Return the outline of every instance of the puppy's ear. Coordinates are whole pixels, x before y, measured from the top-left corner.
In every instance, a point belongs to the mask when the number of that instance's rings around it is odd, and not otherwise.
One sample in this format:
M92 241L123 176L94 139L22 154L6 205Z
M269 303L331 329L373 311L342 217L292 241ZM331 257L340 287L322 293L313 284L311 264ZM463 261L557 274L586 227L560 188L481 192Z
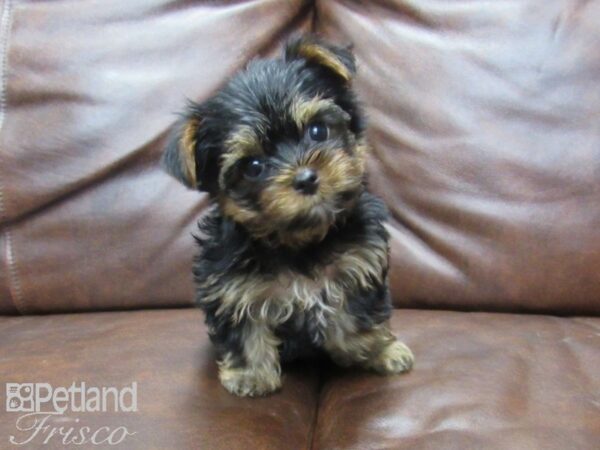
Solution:
M167 145L161 161L163 166L167 172L183 184L189 188L196 189L198 188L196 161L197 134L200 123L199 119L193 118L184 118L177 123L175 128L171 133L167 141Z
M176 125L168 139L166 148L161 161L166 171L183 184L189 188L207 192L213 195L218 189L218 178L220 154L220 146L214 142L214 133L210 132L209 127L201 117L199 112L201 106L191 103L188 112Z
M346 82L350 82L356 72L356 63L351 46L345 47L338 47L325 42L317 37L312 35L306 35L291 39L286 45L284 57L287 62L296 59L304 59L310 63L322 66L341 78Z

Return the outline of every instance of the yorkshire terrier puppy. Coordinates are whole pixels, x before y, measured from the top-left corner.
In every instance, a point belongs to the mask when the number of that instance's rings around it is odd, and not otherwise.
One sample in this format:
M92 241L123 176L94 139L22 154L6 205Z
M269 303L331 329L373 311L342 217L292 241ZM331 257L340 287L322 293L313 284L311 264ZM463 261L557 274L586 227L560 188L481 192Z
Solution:
M214 206L199 226L203 234L196 239L202 251L194 262L193 273L197 288L197 304L205 313L208 332L217 350L220 381L229 392L242 396L259 396L275 391L281 386L281 362L324 350L340 366L358 365L384 374L405 372L413 366L412 351L392 335L387 323L392 308L387 283L388 261L388 235L383 224L388 213L382 201L366 191L365 158L369 148L365 139L365 122L351 85L357 67L351 49L333 46L311 35L290 40L280 59L252 61L207 102L190 104L168 144L162 161L168 172L190 188L208 192Z

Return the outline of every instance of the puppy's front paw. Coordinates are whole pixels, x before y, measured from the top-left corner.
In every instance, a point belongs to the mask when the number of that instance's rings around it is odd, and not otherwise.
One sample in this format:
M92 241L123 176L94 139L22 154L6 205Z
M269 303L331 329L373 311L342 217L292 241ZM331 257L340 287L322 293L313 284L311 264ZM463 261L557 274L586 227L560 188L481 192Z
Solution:
M229 392L235 395L253 397L266 395L275 391L281 387L281 375L275 370L257 370L249 368L221 368L219 372L219 377L222 384Z
M414 356L411 350L403 343L399 341L395 341L382 350L382 351L371 363L371 367L376 371L382 374L395 374L409 371L413 367L414 361Z

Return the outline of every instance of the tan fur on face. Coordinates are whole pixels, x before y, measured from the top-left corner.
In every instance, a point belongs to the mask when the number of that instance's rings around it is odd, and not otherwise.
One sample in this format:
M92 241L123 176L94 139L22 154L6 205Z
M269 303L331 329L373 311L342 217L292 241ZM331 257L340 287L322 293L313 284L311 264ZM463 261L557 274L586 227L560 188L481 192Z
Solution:
M274 234L279 242L291 246L296 246L324 239L335 217L332 213L340 212L331 210L337 194L348 191L359 190L362 184L364 171L364 160L358 156L352 157L342 149L329 149L312 152L296 167L289 167L284 169L269 181L268 185L260 194L259 202L261 209L260 213L239 204L229 197L221 196L219 201L223 214L242 224L257 238L264 238ZM293 180L300 167L311 167L318 172L320 181L318 193L310 197L300 194L293 187ZM320 214L320 210L323 215L320 225L301 230L282 232L282 228L295 219L307 214Z
M362 137L357 143L350 137L351 155L341 148L321 148L307 154L303 160L280 170L278 174L270 179L267 186L260 194L259 202L261 210L258 212L223 195L219 196L219 203L224 215L245 226L253 236L260 239L269 238L280 244L295 247L322 240L329 230L338 212L337 195L343 192L360 191L365 171L365 162L368 146ZM224 185L223 175L237 162L244 157L262 155L262 149L255 130L245 125L236 129L226 142L227 152L222 156L220 185ZM291 113L299 130L303 130L320 113L335 110L338 115L343 115L345 120L350 121L350 116L331 100L317 97L311 99L299 98L292 104ZM309 166L318 172L320 181L317 195L307 196L298 193L293 187L293 181L298 169ZM309 228L294 230L284 230L290 223L310 213L314 219L320 216L319 223ZM352 206L348 204L342 207Z
M324 99L320 97L316 97L308 99L301 97L294 101L291 108L291 114L299 130L303 130L310 121L317 117L319 113L323 113L327 111L333 111L342 117L346 121L350 121L350 115L339 106L331 99Z
M236 202L232 198L221 195L219 197L219 202L220 208L224 215L234 220L235 222L246 225L247 227L259 221L260 215L255 211L244 207Z
M281 231L266 229L268 224L284 224L292 222L296 218L309 214L322 214L320 224L307 229L278 234L279 241L291 246L302 245L312 241L319 241L324 238L333 222L338 211L334 210L337 193L359 190L363 180L364 165L360 159L350 156L342 149L327 149L312 152L295 167L288 167L271 180L268 187L262 192L259 201L265 221L260 224L265 234ZM319 187L317 193L312 196L306 196L299 193L293 188L293 181L297 171L303 167L309 167L317 171L319 178Z
M221 157L220 179L219 182L222 188L224 185L223 175L241 159L251 156L257 156L262 154L262 149L254 128L244 125L237 128L229 137L224 144L227 150ZM229 217L238 223L244 224L255 222L258 218L258 214L254 211L237 204L234 200L221 194L218 199L220 207L225 216Z
M257 156L262 154L260 142L254 129L246 125L242 125L235 130L228 138L225 142L225 147L227 150L221 157L220 180L221 188L224 185L223 176L236 162L246 157L253 156Z

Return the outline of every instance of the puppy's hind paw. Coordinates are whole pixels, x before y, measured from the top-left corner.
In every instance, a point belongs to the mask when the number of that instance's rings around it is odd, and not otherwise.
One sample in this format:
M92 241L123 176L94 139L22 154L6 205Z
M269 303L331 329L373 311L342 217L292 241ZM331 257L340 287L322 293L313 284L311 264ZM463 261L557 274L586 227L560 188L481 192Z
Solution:
M373 360L371 362L370 366L376 371L381 374L396 374L409 371L413 367L414 361L414 356L411 350L403 343L399 341L395 341L383 349L379 355Z

